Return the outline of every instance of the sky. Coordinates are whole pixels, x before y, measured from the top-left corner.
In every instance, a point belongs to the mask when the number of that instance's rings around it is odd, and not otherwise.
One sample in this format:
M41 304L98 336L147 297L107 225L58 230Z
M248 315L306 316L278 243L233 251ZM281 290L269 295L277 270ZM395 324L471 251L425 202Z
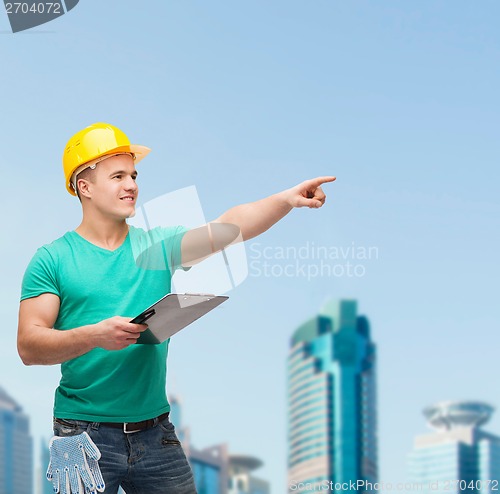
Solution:
M63 147L73 132L100 120L122 128L133 142L151 147L153 152L138 166L142 202L194 184L207 221L237 204L255 201L316 176L335 175L338 181L324 186L328 202L319 210L295 210L266 233L246 244L250 276L230 293L223 307L174 337L170 346L168 391L182 398L184 419L198 448L226 441L231 452L255 455L266 463L256 474L271 481L274 494L286 488L286 361L290 336L301 323L316 315L329 298L357 299L359 313L368 317L377 352L380 481L394 482L406 480L406 459L416 435L428 432L421 410L436 401L466 399L486 401L498 409L500 400L496 382L500 371L497 296L500 203L498 196L500 45L498 1L391 0L367 1L303 0L199 1L102 2L82 0L71 12L43 26L12 35L7 16L0 13L2 186L0 201L3 218L1 250L0 313L4 322L4 339L0 351L0 383L30 414L34 438L50 437L52 399L59 375L58 367L24 367L16 352L16 334L19 293L23 272L36 249L78 226L81 218L79 203L65 191L61 162ZM318 259L279 259L279 249L302 248L311 253L315 248L374 248L372 259L354 259L359 274L305 276L300 270L283 273L285 264L318 266ZM265 252L271 255L269 276L256 269ZM485 428L500 435L499 411Z

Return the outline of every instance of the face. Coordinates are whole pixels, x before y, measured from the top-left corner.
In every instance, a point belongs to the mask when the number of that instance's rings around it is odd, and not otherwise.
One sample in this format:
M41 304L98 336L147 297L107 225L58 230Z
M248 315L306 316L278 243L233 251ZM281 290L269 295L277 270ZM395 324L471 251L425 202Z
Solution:
M88 180L82 181L82 187L81 194L90 199L89 204L101 214L110 217L122 220L131 217L135 214L135 207L138 195L138 187L136 182L137 174L135 167L133 158L129 155L117 155L106 159L98 163L92 175L92 179Z

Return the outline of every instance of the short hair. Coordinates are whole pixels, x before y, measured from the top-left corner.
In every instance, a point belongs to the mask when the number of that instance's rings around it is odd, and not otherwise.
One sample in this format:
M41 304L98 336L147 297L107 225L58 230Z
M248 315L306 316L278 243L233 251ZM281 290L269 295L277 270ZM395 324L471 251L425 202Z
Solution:
M80 193L78 185L78 180L82 179L87 180L91 182L94 182L95 174L95 168L88 167L83 170L75 177L76 193L79 200L81 201Z

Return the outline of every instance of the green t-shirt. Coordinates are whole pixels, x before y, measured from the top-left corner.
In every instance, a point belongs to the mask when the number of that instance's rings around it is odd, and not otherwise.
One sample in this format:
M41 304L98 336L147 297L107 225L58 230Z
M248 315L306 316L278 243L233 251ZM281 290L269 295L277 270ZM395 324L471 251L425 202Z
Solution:
M38 296L44 293L52 293L60 297L60 308L54 329L64 330L95 323L113 316L134 317L170 291L172 274L181 264L181 241L186 229L182 227L156 228L148 232L131 226L124 243L114 251L101 248L89 242L73 231L38 250L29 264L23 279L21 300ZM158 345L131 345L123 350L113 351L96 348L86 354L61 364L62 377L55 393L54 417L99 422L136 422L155 417L170 410L166 395L166 361L168 346L167 341Z

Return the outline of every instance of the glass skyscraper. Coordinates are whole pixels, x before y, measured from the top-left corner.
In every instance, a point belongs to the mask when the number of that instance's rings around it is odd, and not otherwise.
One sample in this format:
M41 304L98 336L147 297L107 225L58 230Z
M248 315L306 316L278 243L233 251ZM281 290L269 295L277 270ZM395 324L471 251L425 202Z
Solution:
M437 432L416 436L414 448L409 457L409 480L417 485L421 494L441 492L445 491L450 494L467 492L482 493L494 492L500 490L500 438L481 429L491 416L493 408L487 404L479 402L465 401L461 402L442 402L423 410L429 424Z
M28 417L23 413L22 408L0 387L0 494L33 494L33 468L32 439L30 434Z
M289 492L318 490L328 482L339 483L361 480L375 484L378 475L377 444L375 346L371 340L369 323L366 317L357 315L357 302L352 300L330 301L321 311L319 315L301 325L292 336L288 361L288 480Z

